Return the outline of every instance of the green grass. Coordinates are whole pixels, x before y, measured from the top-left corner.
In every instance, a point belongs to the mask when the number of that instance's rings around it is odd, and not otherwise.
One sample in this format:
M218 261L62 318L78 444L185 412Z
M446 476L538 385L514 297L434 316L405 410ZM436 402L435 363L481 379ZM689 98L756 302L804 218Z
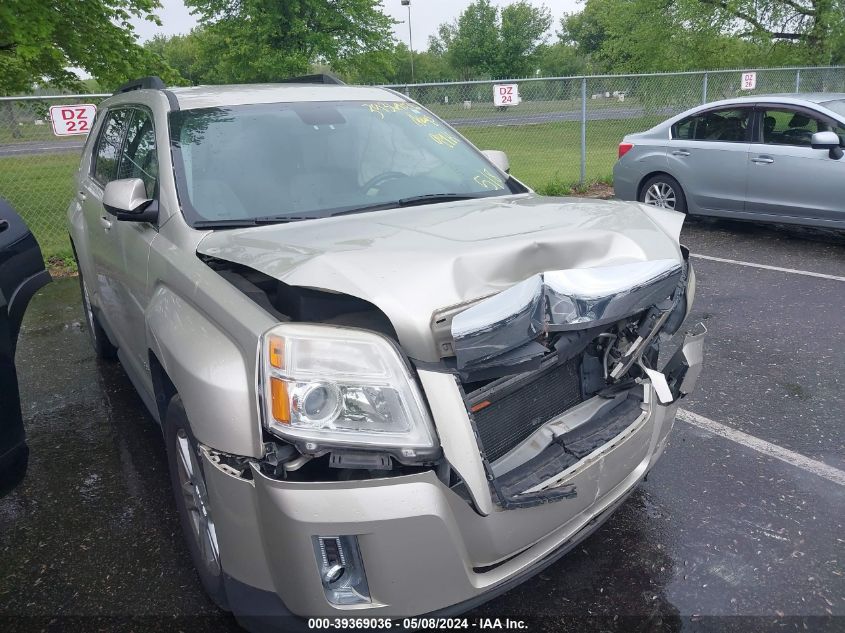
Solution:
M52 258L68 259L72 255L65 222L65 214L73 194L73 176L79 164L79 155L75 153L56 153L5 157L0 157L0 197L7 199L26 222L40 244L45 260Z
M481 149L495 149L505 151L508 155L513 175L539 191L555 192L566 189L580 179L580 123L567 121L531 125L472 127L462 127L458 130ZM587 127L587 179L604 181L609 178L618 153L618 144L626 134L647 129L661 121L662 117L645 117L637 119L589 121Z

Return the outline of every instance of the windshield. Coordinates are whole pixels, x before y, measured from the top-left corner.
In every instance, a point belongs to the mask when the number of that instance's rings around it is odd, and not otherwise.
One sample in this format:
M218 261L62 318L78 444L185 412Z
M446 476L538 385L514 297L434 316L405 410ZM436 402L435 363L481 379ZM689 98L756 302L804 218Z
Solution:
M245 224L257 221L288 221L445 200L500 195L524 191L514 180L503 177L483 156L432 114L412 103L347 101L267 104L188 110L171 113L170 123L179 198L187 219L194 226Z
M845 116L845 100L841 99L833 100L821 102L820 104L830 110L842 116Z

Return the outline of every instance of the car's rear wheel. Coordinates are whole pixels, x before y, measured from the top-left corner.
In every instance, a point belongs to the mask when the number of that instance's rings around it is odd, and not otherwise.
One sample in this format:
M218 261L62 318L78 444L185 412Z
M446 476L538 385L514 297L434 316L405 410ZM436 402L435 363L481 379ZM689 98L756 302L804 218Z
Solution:
M78 276L80 285L83 312L86 325L95 352L98 358L109 360L115 359L117 355L117 349L110 341L92 308L86 283L80 268Z
M673 210L685 213L687 210L686 199L682 188L677 180L666 174L659 174L648 179L641 188L639 197L640 201L651 206Z
M223 580L220 552L197 442L192 434L181 398L177 395L169 403L165 417L165 438L171 481L181 525L192 560L205 590L219 607L228 609Z

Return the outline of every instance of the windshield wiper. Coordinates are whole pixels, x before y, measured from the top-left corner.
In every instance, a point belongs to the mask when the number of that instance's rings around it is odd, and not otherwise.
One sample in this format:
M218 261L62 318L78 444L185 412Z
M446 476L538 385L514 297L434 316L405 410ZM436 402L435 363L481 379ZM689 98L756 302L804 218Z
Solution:
M315 219L324 216L310 215L304 216L286 215L281 216L263 216L255 218L232 219L218 220L203 220L194 222L193 227L199 229L243 228L269 224L281 224L306 220Z
M255 218L216 220L203 220L194 222L193 227L199 229L206 229L243 228L271 224L280 224L328 217L332 217L402 207L481 198L487 196L484 194L434 193L403 198L398 200L351 207L345 207L320 213L319 215L293 215L263 216Z
M424 204L473 199L487 197L483 194L471 194L449 193L437 193L433 194L426 194L404 198L398 201L398 206L404 207Z
M337 210L328 214L331 217L360 213L364 212L419 205L461 200L474 199L487 196L474 194L442 193L437 193L433 194L426 194L404 198L395 201L385 202Z

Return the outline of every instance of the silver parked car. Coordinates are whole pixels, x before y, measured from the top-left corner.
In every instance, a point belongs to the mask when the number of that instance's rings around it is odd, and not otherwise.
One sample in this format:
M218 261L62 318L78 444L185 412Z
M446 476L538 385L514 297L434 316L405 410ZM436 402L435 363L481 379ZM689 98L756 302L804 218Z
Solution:
M821 93L788 95L761 95L715 102L689 110L645 132L625 136L619 148L619 159L614 168L615 195L624 200L638 200L650 205L697 214L784 223L796 223L841 229L845 228L845 162L842 149L845 145L845 94Z
M402 94L381 88L309 83L167 89L153 77L126 87L102 103L84 152L68 220L82 279L82 300L95 351L104 358L117 356L164 435L177 507L198 574L210 595L248 627L277 615L397 617L463 611L513 586L553 562L602 523L645 476L664 449L680 398L692 390L701 368L703 334L689 334L664 368L657 365L659 342L680 329L694 300L695 276L679 237L683 214L632 203L539 197L510 175L502 152L480 152L436 116Z

